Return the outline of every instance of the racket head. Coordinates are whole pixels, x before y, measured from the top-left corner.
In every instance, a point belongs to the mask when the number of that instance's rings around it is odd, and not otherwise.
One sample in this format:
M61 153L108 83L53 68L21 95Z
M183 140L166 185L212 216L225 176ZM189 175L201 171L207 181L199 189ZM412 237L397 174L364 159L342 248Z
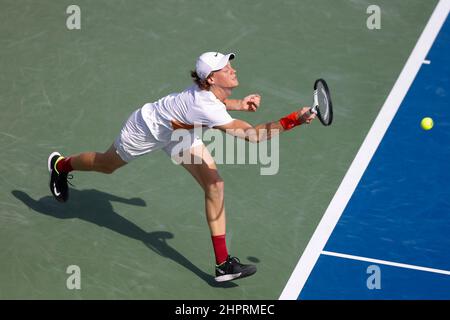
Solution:
M330 126L333 120L333 109L332 102L328 86L324 79L317 79L314 84L314 98L313 96L314 102L313 109L317 114L320 121L324 126Z

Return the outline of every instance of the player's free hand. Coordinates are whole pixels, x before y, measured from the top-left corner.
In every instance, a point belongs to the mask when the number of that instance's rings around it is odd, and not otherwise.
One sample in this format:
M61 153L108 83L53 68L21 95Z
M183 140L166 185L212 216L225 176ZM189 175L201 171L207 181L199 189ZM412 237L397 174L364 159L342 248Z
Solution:
M306 124L310 124L312 120L313 120L316 118L316 114L311 112L310 111L310 107L302 107L297 111L299 116L298 120L299 119L301 123L301 124L306 123Z
M259 106L260 105L261 97L259 94L251 94L242 99L241 102L240 110L245 111L255 112Z

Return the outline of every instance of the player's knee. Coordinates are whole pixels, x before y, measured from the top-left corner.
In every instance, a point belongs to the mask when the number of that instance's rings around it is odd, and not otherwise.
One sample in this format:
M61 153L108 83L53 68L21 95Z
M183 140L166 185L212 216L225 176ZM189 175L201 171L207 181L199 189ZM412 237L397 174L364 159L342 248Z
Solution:
M96 170L106 174L111 174L113 173L119 168L125 164L122 160L118 161L108 153L98 153L95 160L95 165L98 170Z
M112 174L115 170L111 168L105 168L107 167L103 168L102 168L101 172L105 174Z
M117 169L117 167L112 165L105 165L104 167L103 165L102 172L106 174L110 174L114 173Z
M209 181L206 187L206 193L211 196L218 196L223 195L224 191L224 181L221 179L219 178Z

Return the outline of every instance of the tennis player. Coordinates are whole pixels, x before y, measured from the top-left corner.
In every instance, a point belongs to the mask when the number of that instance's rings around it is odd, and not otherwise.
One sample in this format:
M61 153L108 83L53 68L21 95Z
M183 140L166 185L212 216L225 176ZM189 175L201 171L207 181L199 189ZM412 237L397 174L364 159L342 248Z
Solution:
M255 143L268 139L280 132L288 130L304 123L310 123L316 116L308 112L309 108L302 108L278 120L253 126L244 121L232 118L227 110L255 112L260 105L261 97L257 94L251 94L240 100L229 99L233 89L239 85L235 69L231 66L230 61L235 58L235 53L230 53L225 55L218 52L206 52L199 56L196 62L195 71L190 71L194 84L181 92L170 94L152 103L148 103L133 112L123 126L120 133L111 146L106 152L87 152L66 157L55 151L48 157L48 169L50 173L50 189L57 201L66 202L69 196L68 173L74 171L94 171L109 174L140 156L162 149L170 156L175 157L180 155L173 153L175 146L191 159L197 158L202 161L185 161L180 164L191 174L204 190L205 198L206 219L210 230L216 263L215 271L216 281L221 282L250 276L256 272L256 266L243 264L235 257L229 255L226 244L226 223L224 201L224 183L218 172L216 164L199 136L195 135L193 129L196 124L210 128L218 129ZM179 141L171 141L172 132L179 129L186 129L190 139L183 139L184 144L180 149Z

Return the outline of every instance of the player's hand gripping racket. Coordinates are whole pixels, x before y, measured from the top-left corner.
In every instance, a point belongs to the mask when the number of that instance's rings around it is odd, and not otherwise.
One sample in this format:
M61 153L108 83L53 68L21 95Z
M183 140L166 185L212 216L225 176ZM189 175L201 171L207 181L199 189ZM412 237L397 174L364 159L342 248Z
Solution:
M321 79L317 79L314 84L313 104L309 112L316 114L320 121L325 127L331 125L333 118L333 112L332 103L329 90L325 80Z

